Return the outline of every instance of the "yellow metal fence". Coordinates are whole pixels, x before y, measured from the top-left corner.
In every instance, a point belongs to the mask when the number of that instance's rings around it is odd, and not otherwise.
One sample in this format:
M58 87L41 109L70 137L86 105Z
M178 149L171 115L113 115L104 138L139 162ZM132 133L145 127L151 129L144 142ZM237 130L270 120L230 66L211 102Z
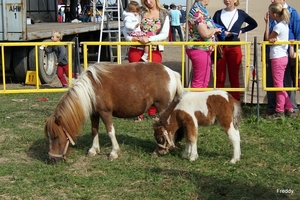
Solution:
M282 45L286 44L291 45L296 45L295 50L295 52L299 52L298 50L300 42L298 41L296 41L292 43L288 41L271 43L267 42L261 42L262 48L262 73L263 73L262 77L262 82L263 90L266 91L295 91L299 90L298 80L299 64L299 57L300 56L296 56L296 66L295 73L296 71L295 78L295 87L282 87L284 88L278 87L267 87L266 80L266 67L267 69L266 50L267 46L274 45ZM270 67L272 66L267 66ZM298 55L298 53L296 54Z
M242 45L246 46L245 59L246 57L245 64L246 66L244 71L245 75L245 87L241 88L220 88L220 89L228 91L236 91L245 92L247 89L249 85L250 77L250 53L251 43L249 42L217 42L219 43L213 42L201 42L201 44L206 45L213 45L215 49L214 54L215 52L215 60L216 58L216 53L217 45ZM150 47L149 49L153 49L151 47L156 45L175 46L181 46L181 65L182 83L186 82L185 81L186 75L186 69L185 50L185 46L192 45L199 45L199 42L151 42ZM118 46L117 50L117 54L118 58L121 56L121 46L124 45L131 46L131 45L135 46L142 45L138 42L82 42L83 48L83 52L87 52L88 48L88 46L92 45L96 46L97 45L102 45L107 46L112 45L116 45ZM207 88L185 88L185 90L196 91L207 91L211 90L216 89L216 67L214 67L213 74L214 74L213 87ZM84 54L84 68L88 67L88 63L87 54ZM152 53L150 50L149 58L150 56L150 62L152 59ZM120 63L120 59L118 59L118 63L119 65ZM213 63L216 63L216 59L215 62Z
M41 88L39 84L36 84L36 87L31 89L7 89L6 83L5 64L4 48L10 46L31 46L35 47L35 57L36 67L38 64L38 48L43 45L46 46L63 45L67 46L69 62L69 80L73 79L72 78L72 58L72 50L74 42L26 42L22 43L0 43L1 50L2 68L2 75L3 79L0 94L17 93L27 93L50 92L62 92L68 89L56 88ZM240 45L245 46L245 50L244 54L245 58L244 77L244 87L236 88L218 88L227 91L235 91L244 92L248 90L250 79L251 79L250 74L251 69L250 68L251 64L250 63L251 43L249 42L202 42L203 46L208 44L213 45L215 49L214 53L216 58L217 49L217 45ZM117 46L117 54L118 58L122 57L121 56L121 46L125 45L130 46L134 45L135 46L142 45L138 42L81 42L83 55L83 62L84 68L88 68L88 46L99 46L97 45L105 46L109 46L113 45ZM185 50L185 46L190 45L199 45L199 42L152 42L148 45L151 47L155 45L176 46L181 46L181 65L182 83L185 83L186 74L187 70L186 69ZM273 45L268 42L262 42L262 58L263 74L262 78L263 82L263 90L270 91L277 91L288 90L286 91L298 90L298 82L296 87L290 88L274 88L266 87L266 58L265 53L266 45ZM216 89L216 66L213 69L213 86L209 88L185 88L186 90L197 91L206 91ZM38 83L39 67L37 67L35 72L37 81ZM290 44L290 42L277 42L274 44ZM294 44L297 44L296 50L298 53L298 45L300 42L294 42ZM150 62L152 59L152 53L150 50L149 58L150 56ZM118 64L120 64L121 59L118 59ZM298 73L296 76L296 80L298 80ZM71 81L69 81L69 85L72 85ZM298 61L297 63L297 72L298 70ZM213 62L216 63L216 60Z
M38 56L39 47L42 46L58 46L62 45L67 46L68 58L72 58L72 50L74 43L75 42L29 42L13 43L10 42L6 43L0 43L1 50L2 72L2 87L0 90L0 94L4 94L23 93L34 93L55 92L63 92L68 90L64 88L41 88L39 84L38 85L37 83L35 88L25 89L26 88L18 89L8 89L7 86L6 81L5 62L4 48L7 47L35 47L35 63L37 67L36 66L35 75L35 82L38 83L39 81L39 67ZM69 80L72 80L72 67L69 67ZM69 59L69 66L72 66L72 59ZM69 85L71 85L71 81L69 81Z

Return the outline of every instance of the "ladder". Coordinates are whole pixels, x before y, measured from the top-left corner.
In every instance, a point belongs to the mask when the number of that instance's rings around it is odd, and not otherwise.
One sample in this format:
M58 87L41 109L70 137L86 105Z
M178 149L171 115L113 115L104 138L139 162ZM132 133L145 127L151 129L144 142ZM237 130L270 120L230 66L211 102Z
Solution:
M107 33L108 35L108 41L111 42L120 42L122 41L121 30L121 13L123 13L123 11L122 0L116 0L117 5L108 5L107 0L103 0L103 6L101 22L100 27L100 37L99 41L102 42L103 38L103 33ZM111 63L113 63L117 57L117 63L120 63L119 64L126 58L127 54L127 47L121 47L121 45L110 45L109 48L109 54ZM118 27L117 31L116 29L111 29L110 24L110 22L114 20L115 18L113 14L117 12ZM100 62L101 52L101 45L99 45L97 62ZM117 52L121 52L121 57L120 55L118 59Z

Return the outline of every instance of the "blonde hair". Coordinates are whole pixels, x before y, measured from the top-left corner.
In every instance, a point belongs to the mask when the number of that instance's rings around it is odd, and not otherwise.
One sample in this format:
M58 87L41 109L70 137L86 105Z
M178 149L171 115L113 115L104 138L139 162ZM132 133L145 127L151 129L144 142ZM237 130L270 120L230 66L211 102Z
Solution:
M237 6L235 7L239 6L240 3L239 0L236 0L235 4L234 2L234 6Z
M126 8L126 11L129 12L135 12L139 13L141 9L141 8L138 2L132 0L132 1L129 2Z
M157 8L160 10L165 9L160 3L159 0L155 0ZM142 5L144 9L148 12L149 12L149 8L145 5L145 0L141 0Z
M273 3L269 5L269 11L270 13L275 14L279 16L281 20L283 20L288 24L290 20L290 14L288 10L289 9L284 8L282 4L278 3Z
M52 35L53 35L61 40L62 40L63 37L60 31L56 30L55 29L52 33Z

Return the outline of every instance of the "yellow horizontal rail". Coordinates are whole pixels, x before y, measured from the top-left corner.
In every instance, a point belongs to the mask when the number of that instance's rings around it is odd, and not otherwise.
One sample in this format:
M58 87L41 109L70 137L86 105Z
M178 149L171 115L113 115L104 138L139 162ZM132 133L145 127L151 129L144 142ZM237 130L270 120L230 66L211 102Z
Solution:
M194 45L210 45L214 46L215 60L216 58L216 49L218 45L246 45L247 49L246 50L246 54L245 87L243 88L217 88L222 90L231 91L236 91L243 92L247 91L249 85L250 75L250 52L251 44L252 43L243 41L239 42L202 42L196 41L194 42L152 42L147 44L145 44L150 46L150 54L149 52L150 62L152 59L152 49L151 47L155 45L176 46L181 46L181 58L182 68L181 72L182 76L182 83L186 82L185 81L185 46ZM81 45L83 45L83 52L87 52L88 48L87 47L91 45L95 45L112 46L110 45L118 46L117 51L118 58L121 54L119 46L137 46L144 45L139 42L123 42L125 41L119 42L97 42L91 41L93 42L81 42ZM185 88L185 90L196 91L207 91L211 90L216 89L216 66L213 71L214 75L214 87L212 88ZM87 55L84 55L84 68L88 68L88 64ZM118 60L118 64L120 64L119 59ZM216 63L216 59L215 62L213 63Z
M286 44L291 45L296 45L295 52L297 52L299 51L299 47L300 41L296 41L292 42L288 41L276 41L275 43L271 43L268 41L263 41L259 43L262 45L262 55L261 53L262 61L262 75L263 73L262 80L262 89L265 91L297 91L299 90L298 79L299 77L297 72L299 72L299 59L297 55L296 58L296 67L295 87L267 87L266 80L266 75L267 63L268 61L266 60L267 56L266 54L267 52L267 46L280 45ZM288 56L290 56L289 53Z
M38 54L38 50L40 46L60 46L62 45L67 46L68 52L68 58L72 58L72 46L76 43L72 42L26 42L16 43L9 42L5 43L0 43L1 50L2 66L3 87L0 91L0 94L4 94L23 93L31 93L58 92L63 92L68 90L63 88L59 88L48 89L40 88L40 85L38 84L39 76L39 69ZM37 67L36 66L35 75L36 83L37 83L34 89L7 89L6 78L5 66L5 62L4 47L14 47L16 46L26 46L31 47L29 46L35 47L35 63ZM69 80L72 80L72 67L69 67ZM69 66L72 66L72 59L69 59ZM71 86L71 81L69 81L69 86Z
M62 92L67 91L67 89L59 88L55 88L51 89L47 88L40 88L39 84L36 84L36 87L32 89L7 89L5 77L5 64L4 47L23 46L31 46L35 47L35 54L38 55L38 47L43 45L46 46L54 46L63 45L67 46L68 50L69 66L72 66L72 49L75 42L24 42L18 43L6 42L4 43L0 43L1 51L2 65L3 87L0 91L0 94L24 93L55 92ZM186 82L185 81L185 58L186 56L185 51L185 47L191 45L210 45L214 46L215 51L213 52L216 54L217 45L246 45L245 60L245 87L239 88L219 88L217 89L225 90L230 92L235 91L243 92L247 91L249 86L250 76L250 53L251 43L249 42L241 41L239 42L152 42L148 44L151 48L153 45L178 46L181 46L182 78L182 83ZM279 42L271 43L262 41L264 42L258 43L262 45L262 59L263 75L262 79L263 83L263 90L268 91L294 91L298 90L298 82L296 82L296 87L275 88L270 87L266 87L266 46L269 45L288 44L292 44L296 45L295 51L298 52L300 41L290 42ZM128 42L124 41L120 42L104 42L92 41L90 42L81 42L83 49L83 54L84 68L88 67L88 46L95 45L100 45L109 46L113 45L120 46L138 46L143 44L136 42ZM208 91L216 89L216 67L214 67L213 74L214 74L213 87L211 88L185 88L185 90L194 91ZM72 80L72 67L69 67L69 79ZM117 48L117 56L120 57L121 55L120 48ZM296 70L298 70L298 56L296 59ZM152 47L149 54L151 61L152 59ZM36 77L38 80L38 70L39 70L37 66L36 72ZM36 60L35 61L38 67L38 56L35 56ZM296 73L296 79L298 81L298 73ZM72 85L71 81L69 81L69 85Z

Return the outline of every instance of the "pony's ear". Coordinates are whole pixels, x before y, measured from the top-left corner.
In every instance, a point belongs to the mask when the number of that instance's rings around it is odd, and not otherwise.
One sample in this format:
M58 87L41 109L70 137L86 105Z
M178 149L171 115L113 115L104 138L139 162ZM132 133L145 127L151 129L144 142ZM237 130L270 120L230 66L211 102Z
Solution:
M60 116L55 116L55 123L59 126L61 126L62 122L62 117Z

